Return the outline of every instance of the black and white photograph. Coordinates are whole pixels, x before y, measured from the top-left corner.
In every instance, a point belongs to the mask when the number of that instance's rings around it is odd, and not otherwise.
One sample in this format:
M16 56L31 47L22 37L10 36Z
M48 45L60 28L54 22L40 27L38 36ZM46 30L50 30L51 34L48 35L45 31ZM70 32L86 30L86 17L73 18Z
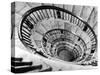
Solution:
M90 5L84 5L58 4L52 3L24 2L16 1L11 3L11 72L16 73L28 73L47 72L61 71L86 70L97 69L98 65L98 46L97 48L98 40L98 29L97 31L98 25L98 7Z

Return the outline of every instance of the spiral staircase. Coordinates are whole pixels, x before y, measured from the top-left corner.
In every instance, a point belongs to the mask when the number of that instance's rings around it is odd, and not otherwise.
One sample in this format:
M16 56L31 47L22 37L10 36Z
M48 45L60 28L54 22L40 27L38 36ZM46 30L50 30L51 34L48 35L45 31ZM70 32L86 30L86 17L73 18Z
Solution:
M48 59L52 59L53 58L62 60L66 62L71 62L76 64L89 63L91 62L93 58L97 58L95 56L97 52L97 34L96 30L97 24L97 11L96 7L84 6L65 5L53 4L39 4L25 3L21 10L16 11L16 13L22 16L22 17L20 21L18 32L18 35L20 40L27 49L31 50L31 51L40 55ZM17 10L17 8L15 9Z

